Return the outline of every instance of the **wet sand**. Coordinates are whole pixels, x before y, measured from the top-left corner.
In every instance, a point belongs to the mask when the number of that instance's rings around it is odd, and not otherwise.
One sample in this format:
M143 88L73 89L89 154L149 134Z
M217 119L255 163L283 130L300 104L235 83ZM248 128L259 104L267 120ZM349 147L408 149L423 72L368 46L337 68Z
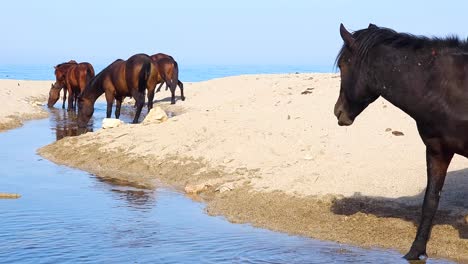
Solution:
M187 100L172 106L167 103L168 92L156 94L156 100L164 99L156 105L177 115L162 124L127 125L60 140L39 150L40 154L52 161L86 170L103 177L151 188L161 182L198 195L207 201L209 214L224 215L233 222L245 222L275 230L368 247L395 248L403 252L408 249L415 235L426 180L424 150L413 120L384 100L378 100L367 109L351 127L339 127L333 114L333 106L339 91L339 77L335 74L283 74L279 75L254 75L230 77L186 85ZM457 157L451 164L428 252L430 256L447 257L461 261L468 261L468 226L463 220L468 211L467 197L468 193L467 160Z

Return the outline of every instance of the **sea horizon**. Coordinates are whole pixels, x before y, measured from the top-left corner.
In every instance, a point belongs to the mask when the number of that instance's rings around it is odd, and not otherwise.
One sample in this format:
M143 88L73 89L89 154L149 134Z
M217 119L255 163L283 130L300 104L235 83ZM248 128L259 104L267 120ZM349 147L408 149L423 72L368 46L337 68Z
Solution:
M212 79L233 76L248 74L260 74L315 73L331 73L336 72L335 67L328 65L299 65L277 64L260 64L256 65L252 64L239 65L233 64L194 64L184 65L179 63L179 79L184 82L195 82L204 81ZM53 65L49 64L0 64L0 79L31 80L55 80ZM95 64L94 67L96 74L108 65Z

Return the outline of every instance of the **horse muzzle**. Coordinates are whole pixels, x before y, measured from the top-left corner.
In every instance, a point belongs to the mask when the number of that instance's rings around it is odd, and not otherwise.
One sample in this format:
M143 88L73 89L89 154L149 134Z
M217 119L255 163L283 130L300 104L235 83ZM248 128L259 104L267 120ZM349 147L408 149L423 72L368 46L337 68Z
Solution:
M337 117L339 126L349 126L353 124L354 120L349 116L347 112L342 109L342 107L339 107L334 110L336 118Z

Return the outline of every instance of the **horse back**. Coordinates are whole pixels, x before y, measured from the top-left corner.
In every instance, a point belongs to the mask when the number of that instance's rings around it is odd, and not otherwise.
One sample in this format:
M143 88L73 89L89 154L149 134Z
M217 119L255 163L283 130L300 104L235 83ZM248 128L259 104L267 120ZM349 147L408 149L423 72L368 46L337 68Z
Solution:
M171 56L163 53L158 53L150 56L153 61L157 61L161 59L170 59L174 60L175 59Z
M148 87L148 80L154 79L154 75L155 71L153 67L152 59L146 54L137 54L132 56L127 60L126 65L126 74L127 90L127 94L133 96L135 93L142 92Z
M165 78L172 78L176 72L177 71L176 62L172 59L168 58L165 58L158 60L156 63L159 74Z

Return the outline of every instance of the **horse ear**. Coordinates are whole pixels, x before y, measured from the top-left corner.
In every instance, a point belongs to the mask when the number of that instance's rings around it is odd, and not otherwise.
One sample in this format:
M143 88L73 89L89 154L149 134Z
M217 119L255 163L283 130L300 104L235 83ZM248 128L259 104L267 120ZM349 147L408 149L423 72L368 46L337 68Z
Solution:
M370 23L368 27L368 29L376 29L379 27L374 24Z
M54 65L54 69L57 69L56 65L55 67Z
M340 33L341 37L347 46L351 48L354 46L355 42L355 40L351 33L345 28L343 24L340 24Z

